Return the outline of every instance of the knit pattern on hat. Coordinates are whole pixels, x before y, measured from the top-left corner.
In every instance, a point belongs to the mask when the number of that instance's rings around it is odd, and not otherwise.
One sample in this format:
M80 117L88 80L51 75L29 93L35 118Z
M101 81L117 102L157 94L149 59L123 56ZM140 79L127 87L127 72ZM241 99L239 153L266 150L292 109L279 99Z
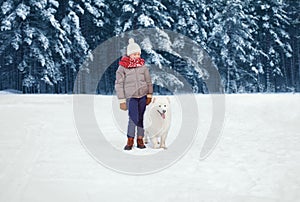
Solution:
M137 53L141 53L141 49L139 45L136 43L135 42L133 38L130 38L128 42L129 42L129 43L127 47L127 55L129 56L130 54Z

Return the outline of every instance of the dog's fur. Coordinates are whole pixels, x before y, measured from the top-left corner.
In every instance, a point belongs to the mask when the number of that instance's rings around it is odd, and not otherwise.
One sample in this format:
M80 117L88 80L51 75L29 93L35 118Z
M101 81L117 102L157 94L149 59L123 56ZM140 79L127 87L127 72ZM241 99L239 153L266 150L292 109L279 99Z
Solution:
M156 97L152 99L152 103L148 106L145 115L145 136L144 140L147 145L148 141L148 137L151 141L153 146L153 148L157 149L158 148L162 148L167 149L166 144L166 140L168 133L171 121L171 114L170 99L167 97Z

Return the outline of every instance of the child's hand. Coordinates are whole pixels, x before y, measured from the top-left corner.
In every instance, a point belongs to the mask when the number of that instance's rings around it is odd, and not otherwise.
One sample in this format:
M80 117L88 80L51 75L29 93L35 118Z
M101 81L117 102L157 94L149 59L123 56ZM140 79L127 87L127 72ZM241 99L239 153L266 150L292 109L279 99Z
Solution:
M120 103L120 109L126 111L127 109L126 103L124 102L125 103Z
M151 103L152 99L153 98L147 97L146 101L146 105L149 105Z

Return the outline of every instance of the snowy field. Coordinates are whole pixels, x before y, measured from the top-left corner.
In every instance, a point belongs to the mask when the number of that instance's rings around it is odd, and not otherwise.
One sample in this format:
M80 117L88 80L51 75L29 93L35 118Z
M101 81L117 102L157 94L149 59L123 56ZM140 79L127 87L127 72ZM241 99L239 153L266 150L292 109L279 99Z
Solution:
M292 94L264 95L260 94L250 95L226 95L225 120L220 140L210 155L204 159L200 159L200 152L209 129L212 117L212 104L210 95L196 95L199 119L197 133L191 147L183 157L169 167L153 174L143 175L126 175L105 167L93 158L83 145L78 135L73 112L73 95L24 95L9 94L0 96L0 122L1 126L0 141L0 202L96 202L105 201L120 202L132 202L136 201L151 202L196 202L292 202L300 200L300 94ZM134 149L128 152L122 150L126 141L124 131L126 116L126 112L116 112L116 99L111 96L94 96L94 109L96 120L106 139L113 148L126 155L145 155L162 154L167 151L148 148L144 150ZM182 111L178 102L173 96L172 101L172 126L167 141L168 146L176 139L180 128ZM120 164L126 164L126 158L119 158Z

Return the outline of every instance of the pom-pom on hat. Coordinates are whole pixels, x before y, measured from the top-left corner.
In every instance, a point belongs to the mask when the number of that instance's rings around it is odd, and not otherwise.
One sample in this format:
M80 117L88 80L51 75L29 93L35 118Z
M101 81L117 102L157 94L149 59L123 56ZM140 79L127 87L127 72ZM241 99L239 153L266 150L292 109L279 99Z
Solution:
M141 53L141 49L139 45L136 43L135 42L133 38L130 38L128 42L129 42L129 43L127 47L127 55L129 56L130 54L137 53Z

